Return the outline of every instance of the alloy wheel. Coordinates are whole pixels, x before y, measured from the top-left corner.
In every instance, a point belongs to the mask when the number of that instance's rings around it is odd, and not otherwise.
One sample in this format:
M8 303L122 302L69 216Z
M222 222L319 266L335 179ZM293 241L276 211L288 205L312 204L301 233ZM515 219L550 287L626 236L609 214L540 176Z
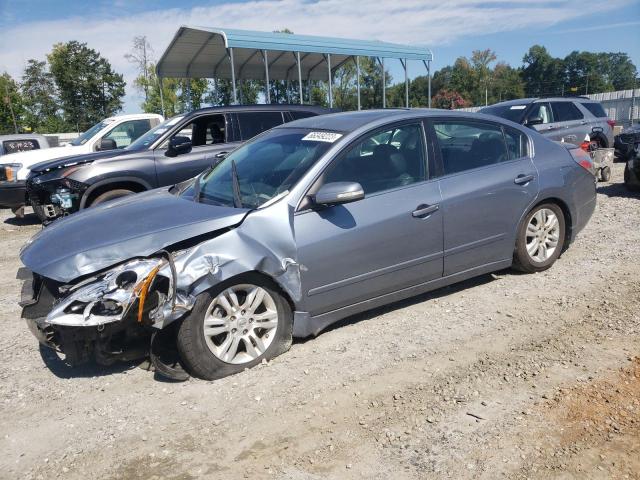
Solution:
M206 311L203 324L203 331L206 343L211 352L221 361L232 364L238 364L249 363L265 353L274 339L278 325L278 313L274 299L264 288L255 285L245 284L232 286L219 293L213 300Z
M526 250L532 260L541 263L549 259L554 253L559 243L560 227L559 221L555 213L551 209L543 208L535 212L530 219L526 229Z

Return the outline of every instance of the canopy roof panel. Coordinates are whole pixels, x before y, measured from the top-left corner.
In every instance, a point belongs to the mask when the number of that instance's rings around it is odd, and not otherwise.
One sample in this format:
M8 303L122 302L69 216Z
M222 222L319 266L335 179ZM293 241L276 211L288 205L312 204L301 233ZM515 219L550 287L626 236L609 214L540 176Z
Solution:
M302 79L326 80L328 75L326 54L331 54L331 65L333 70L354 56L363 56L426 61L430 62L433 58L432 52L427 48L394 44L376 41L353 40L337 38L216 28L181 26L156 66L158 75L162 77L185 78L216 78L231 79L231 66L227 49L233 48L235 75L237 79L252 79L257 80L266 78L263 51L267 52L270 80L298 79L296 52L299 52Z

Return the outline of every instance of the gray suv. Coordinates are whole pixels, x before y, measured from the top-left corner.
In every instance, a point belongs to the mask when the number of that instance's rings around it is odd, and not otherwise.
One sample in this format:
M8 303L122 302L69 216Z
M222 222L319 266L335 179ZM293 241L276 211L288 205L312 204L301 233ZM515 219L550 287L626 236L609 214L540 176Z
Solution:
M531 98L506 101L483 108L478 111L482 113L498 116L532 128L552 140L562 141L579 145L583 143L587 135L596 148L604 148L613 147L614 143L613 129L615 122L609 119L601 104L586 97Z
M26 182L27 197L35 212L44 224L76 211L124 196L163 186L176 184L194 177L223 158L243 142L265 131L293 120L324 114L333 111L326 108L308 105L280 105L249 105L206 108L172 117L144 134L123 150L112 150L62 158L34 165Z

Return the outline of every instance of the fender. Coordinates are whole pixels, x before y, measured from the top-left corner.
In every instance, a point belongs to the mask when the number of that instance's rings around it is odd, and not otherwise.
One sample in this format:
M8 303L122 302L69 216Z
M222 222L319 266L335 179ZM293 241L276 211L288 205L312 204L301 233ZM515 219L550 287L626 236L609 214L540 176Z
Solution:
M150 190L155 188L147 182L143 180L138 177L126 176L121 176L119 177L111 177L97 182L89 187L84 193L82 197L79 206L79 210L84 209L87 201L92 192L101 187L113 183L124 182L128 182L137 184L142 187L146 190Z

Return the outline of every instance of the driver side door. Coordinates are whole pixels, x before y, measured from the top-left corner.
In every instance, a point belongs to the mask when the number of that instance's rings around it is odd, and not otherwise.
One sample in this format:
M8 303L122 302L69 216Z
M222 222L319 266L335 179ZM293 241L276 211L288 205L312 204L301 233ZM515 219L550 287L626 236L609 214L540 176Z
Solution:
M294 217L294 224L299 262L302 267L302 289L304 308L312 315L318 315L441 277L443 268L442 250L443 234L442 214L438 208L440 201L440 191L436 180L430 180L427 166L424 130L420 122L383 128L358 140L330 164L311 190L332 182L359 182L365 192L365 198L355 202L325 207L309 207L297 212Z
M216 155L223 155L236 148L239 142L227 143L229 122L225 114L211 114L189 119L177 128L175 132L154 151L158 186L172 185L197 176L217 160ZM169 152L168 144L171 138L180 136L190 139L193 147L190 152L174 156Z

